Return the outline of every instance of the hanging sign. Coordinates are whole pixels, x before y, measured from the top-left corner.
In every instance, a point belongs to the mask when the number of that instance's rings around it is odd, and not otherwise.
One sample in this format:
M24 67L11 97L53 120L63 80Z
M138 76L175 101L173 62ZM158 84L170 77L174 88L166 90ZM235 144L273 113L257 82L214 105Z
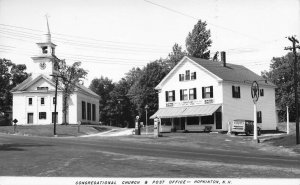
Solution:
M257 82L255 80L252 84L251 89L251 95L254 103L256 103L258 101L259 97L259 86Z

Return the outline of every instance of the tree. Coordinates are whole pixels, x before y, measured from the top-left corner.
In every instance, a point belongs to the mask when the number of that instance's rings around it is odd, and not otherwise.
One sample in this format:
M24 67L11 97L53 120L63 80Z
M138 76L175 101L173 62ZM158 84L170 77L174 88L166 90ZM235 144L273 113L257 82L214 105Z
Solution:
M172 52L170 53L169 53L168 57L165 61L166 64L170 71L184 56L188 55L187 54L186 51L182 51L182 47L180 46L179 46L176 42L172 48Z
M186 39L186 47L189 55L194 56L192 57L208 59L210 58L210 52L208 49L208 47L210 47L212 43L211 38L210 40L211 35L210 34L210 30L207 30L206 28L207 24L205 21L203 22L200 20L199 20L191 32L190 31Z
M69 107L69 105L68 101L70 97L74 92L77 87L78 89L78 83L80 82L86 77L87 73L83 68L80 68L81 62L76 62L74 63L70 66L66 64L65 60L61 60L59 61L58 74L57 74L60 78L60 83L62 84L63 92L63 106L64 120L64 124L68 124L67 121L67 115Z
M155 88L166 75L169 71L169 70L164 67L165 65L163 61L164 60L156 60L156 61L148 63L146 67L143 68L142 72L139 77L136 81L131 87L128 94L132 103L134 104L139 115L143 120L145 117L145 105L148 105L149 107L148 111L150 115L155 113L155 112L158 108L158 98L157 93L154 88Z
M294 64L293 53L289 53L284 56L280 57L275 57L272 59L269 72L266 71L262 72L262 76L275 84L277 87L275 91L276 106L280 108L279 115L279 116L281 120L285 120L286 116L286 106L289 106L291 120L295 120L295 113L294 82L293 73L294 75L293 68ZM300 87L298 83L298 94L300 91ZM298 69L296 70L300 71L300 68L298 64Z
M100 96L99 105L99 117L100 121L105 123L106 124L110 123L113 116L111 110L111 101L110 92L113 91L114 87L114 84L111 79L109 79L106 77L100 76L102 77L93 79L89 87L90 89Z
M25 72L26 70L26 65L24 64L19 64L17 65L6 59L0 59L0 112L4 112L8 110L9 110L12 105L12 94L10 91L16 86L21 83L26 79L28 78L29 74Z
M135 105L131 102L129 96L127 96L128 93L131 86L128 81L124 78L122 78L115 86L112 92L110 93L111 99L113 102L113 108L115 116L113 117L118 117L118 119L114 121L116 122L120 125L118 126L127 127L134 127L134 120L136 113Z

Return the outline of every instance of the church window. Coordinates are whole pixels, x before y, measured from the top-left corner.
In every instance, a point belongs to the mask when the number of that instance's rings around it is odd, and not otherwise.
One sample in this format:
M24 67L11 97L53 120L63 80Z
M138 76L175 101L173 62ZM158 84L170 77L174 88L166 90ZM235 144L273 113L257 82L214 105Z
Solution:
M91 120L91 103L87 103L87 120Z
M46 119L46 112L39 112L39 119Z
M45 103L45 98L41 98L41 105L44 105Z
M32 105L32 98L28 98L28 105Z

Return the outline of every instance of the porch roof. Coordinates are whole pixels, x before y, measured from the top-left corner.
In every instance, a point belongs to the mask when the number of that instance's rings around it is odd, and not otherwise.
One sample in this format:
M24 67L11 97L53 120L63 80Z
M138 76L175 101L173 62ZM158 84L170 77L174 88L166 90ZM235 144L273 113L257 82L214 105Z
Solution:
M209 105L204 105L185 107L171 107L163 108L159 109L156 113L151 116L150 119L153 119L157 117L162 118L172 118L183 117L202 116L206 116L211 115L222 105L220 104L211 104Z

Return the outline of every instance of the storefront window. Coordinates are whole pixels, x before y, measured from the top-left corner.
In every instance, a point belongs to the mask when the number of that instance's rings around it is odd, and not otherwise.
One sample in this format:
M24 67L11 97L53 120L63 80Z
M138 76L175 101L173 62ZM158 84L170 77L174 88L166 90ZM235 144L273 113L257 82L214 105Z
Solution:
M187 125L199 125L199 117L187 117Z
M201 119L201 125L212 124L214 124L214 115L210 115L212 116L202 116Z

